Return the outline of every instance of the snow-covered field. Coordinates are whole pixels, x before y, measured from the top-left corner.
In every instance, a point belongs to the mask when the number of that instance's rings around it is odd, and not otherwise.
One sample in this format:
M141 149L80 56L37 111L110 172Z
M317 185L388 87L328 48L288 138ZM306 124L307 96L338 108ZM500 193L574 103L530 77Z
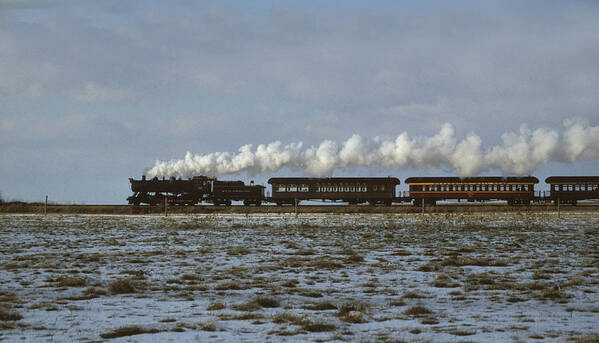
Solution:
M171 216L1 215L0 222L0 341L224 341L479 342L502 341L593 341L599 332L599 213L566 213L559 220L556 214L405 215L218 215Z

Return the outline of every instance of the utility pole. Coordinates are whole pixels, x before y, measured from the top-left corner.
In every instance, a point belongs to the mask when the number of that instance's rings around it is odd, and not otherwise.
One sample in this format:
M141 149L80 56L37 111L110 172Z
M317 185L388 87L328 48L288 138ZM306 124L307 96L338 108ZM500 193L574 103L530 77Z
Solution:
M426 199L422 198L422 212L423 216L425 212L425 200Z

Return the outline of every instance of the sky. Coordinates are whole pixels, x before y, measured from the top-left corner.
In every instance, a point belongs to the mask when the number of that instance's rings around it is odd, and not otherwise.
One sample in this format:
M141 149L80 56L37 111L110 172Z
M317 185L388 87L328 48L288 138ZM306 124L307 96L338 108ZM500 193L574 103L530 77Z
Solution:
M236 154L243 145L303 143L303 151L329 141L341 148L354 134L369 142L393 141L404 132L417 143L433 137L450 125L457 143L478 136L482 152L505 145L507 135L537 130L562 135L574 121L587 128L587 136L599 131L599 2L587 1L118 1L0 0L0 193L4 200L42 201L46 194L51 201L66 203L125 203L130 191L128 177L139 178L162 161L183 159L188 152L202 156L217 152ZM462 170L446 160L431 164L407 163L365 165L349 160L325 171L327 175L397 176L403 181L408 176L455 175ZM572 161L562 150L559 158L544 159L521 171L543 179L551 175L599 175L598 140L586 139L591 150ZM264 182L271 176L311 175L310 169L284 167L263 173L246 169L220 178ZM518 169L502 170L495 162L472 170L487 175L505 175Z

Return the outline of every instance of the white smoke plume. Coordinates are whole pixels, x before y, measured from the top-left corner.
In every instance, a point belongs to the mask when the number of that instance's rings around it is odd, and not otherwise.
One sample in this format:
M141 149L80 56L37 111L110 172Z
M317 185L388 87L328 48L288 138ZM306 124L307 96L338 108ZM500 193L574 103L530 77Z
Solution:
M519 132L503 133L501 145L484 147L481 137L472 132L460 141L455 135L454 127L446 122L435 136L411 138L406 132L402 133L394 140L368 139L356 134L340 145L330 140L325 140L318 146L314 146L304 149L301 142L284 145L278 141L268 144L260 144L254 150L251 144L242 146L237 153L221 152L199 155L188 152L183 160L159 161L146 173L151 177L168 177L172 176L189 177L196 175L221 175L245 172L251 175L275 172L285 167L294 170L300 170L309 175L315 176L332 175L335 169L366 167L393 169L410 166L423 169L432 167L449 166L460 176L476 176L485 171L498 169L505 175L520 175L531 174L537 166L551 161L574 162L583 159L599 159L599 126L590 126L582 120L565 120L562 135L555 130L542 128L531 130L525 125L521 126Z

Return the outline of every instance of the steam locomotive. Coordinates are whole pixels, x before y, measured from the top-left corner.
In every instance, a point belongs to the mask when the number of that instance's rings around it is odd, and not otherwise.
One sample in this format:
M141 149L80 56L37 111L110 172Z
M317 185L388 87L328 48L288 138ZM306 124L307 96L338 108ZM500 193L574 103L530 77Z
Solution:
M144 204L155 205L166 203L173 205L194 205L202 203L230 206L233 201L242 201L245 206L259 206L266 202L278 205L297 205L302 201L343 202L351 205L364 204L389 206L395 203L411 203L415 205L435 205L437 201L452 200L473 202L480 201L502 200L511 205L528 205L534 202L548 202L577 205L577 201L599 199L599 176L549 176L545 181L549 186L549 192L539 192L534 189L539 180L533 176L521 177L409 177L404 182L409 185L409 191L398 193L396 189L400 182L396 177L335 177L325 178L279 177L268 179L272 192L271 196L264 195L266 187L252 183L248 186L242 181L223 181L205 176L196 176L189 179L166 178L161 179L142 176L141 180L129 179L133 195L127 198L129 204L136 205Z

